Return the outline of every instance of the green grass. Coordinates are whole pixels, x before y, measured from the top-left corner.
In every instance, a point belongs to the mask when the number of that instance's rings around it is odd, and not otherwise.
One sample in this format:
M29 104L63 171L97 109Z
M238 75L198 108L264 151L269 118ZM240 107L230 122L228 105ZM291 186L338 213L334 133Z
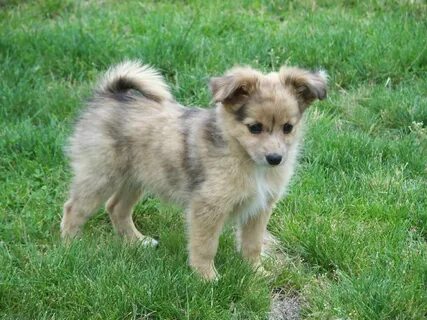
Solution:
M291 295L299 295L303 301L301 317L312 319L425 319L427 315L427 9L424 1L385 0L351 1L191 1L181 2L40 0L36 1L0 1L0 318L12 319L266 319L271 292L280 289ZM106 215L102 211L86 226L83 239L66 248L59 240L59 222L71 174L61 149L78 113L100 72L126 57L139 58L161 69L166 76L178 100L187 105L209 105L210 97L206 85L209 76L217 75L238 62L265 70L277 69L284 63L310 68L325 68L330 73L330 94L326 101L316 104L307 114L309 124L300 166L287 197L278 205L269 228L279 239L287 258L274 277L267 279L258 278L234 251L231 233L227 231L222 238L217 264L222 277L217 283L207 284L194 277L186 265L184 226L181 210L148 198L137 206L135 220L143 232L160 238L161 246L155 251L122 244L115 236Z

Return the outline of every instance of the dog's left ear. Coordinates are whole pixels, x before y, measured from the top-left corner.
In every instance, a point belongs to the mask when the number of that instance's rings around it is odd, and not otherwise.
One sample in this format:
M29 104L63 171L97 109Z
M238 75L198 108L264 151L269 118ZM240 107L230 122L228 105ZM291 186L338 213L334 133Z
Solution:
M311 72L311 71L295 68L282 67L279 72L280 80L285 87L291 87L297 97L299 103L299 107L302 113L315 99L324 100L327 95L327 73L324 71Z
M220 102L227 108L233 109L240 106L247 101L250 96L256 89L258 82L259 76L258 72L248 67L238 67L232 69L223 76L211 78L209 86L215 102Z

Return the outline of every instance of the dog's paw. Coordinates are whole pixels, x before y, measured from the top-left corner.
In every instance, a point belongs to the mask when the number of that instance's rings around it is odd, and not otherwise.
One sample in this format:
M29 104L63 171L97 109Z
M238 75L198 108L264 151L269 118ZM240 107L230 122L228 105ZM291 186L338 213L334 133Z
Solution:
M219 275L214 266L212 265L206 266L202 266L192 265L191 268L204 280L208 282L214 282L219 280Z
M145 247L157 247L159 243L158 241L153 238L143 235L139 232L135 232L125 236L124 238L128 243L141 245Z
M158 246L159 242L153 238L147 236L143 236L143 237L138 239L143 246L146 247L153 247L153 248Z

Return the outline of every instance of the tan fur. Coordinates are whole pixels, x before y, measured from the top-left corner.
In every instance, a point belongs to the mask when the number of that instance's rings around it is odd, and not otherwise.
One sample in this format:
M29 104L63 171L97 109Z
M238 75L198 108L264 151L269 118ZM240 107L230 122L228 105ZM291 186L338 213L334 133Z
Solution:
M69 199L64 206L64 213L61 225L62 236L67 239L76 236L85 222L101 204L105 203L116 232L130 240L141 240L148 245L156 245L155 240L141 234L132 222L132 208L146 191L185 207L188 227L189 260L191 267L206 279L214 279L216 275L214 260L222 227L230 219L238 225L242 255L257 266L262 248L263 237L273 206L284 193L294 171L303 124L302 113L314 99L324 99L326 92L326 76L322 73L313 73L305 70L282 68L279 73L264 74L248 67L233 68L222 77L212 78L210 87L217 107L209 109L185 108L174 101L165 82L156 71L135 61L123 63L109 70L102 80L94 97L82 115L70 140L68 151L74 175ZM254 134L248 128L257 123L262 124L262 132ZM268 158L272 154L280 158L280 163L273 166ZM284 132L284 124L293 124L292 132Z

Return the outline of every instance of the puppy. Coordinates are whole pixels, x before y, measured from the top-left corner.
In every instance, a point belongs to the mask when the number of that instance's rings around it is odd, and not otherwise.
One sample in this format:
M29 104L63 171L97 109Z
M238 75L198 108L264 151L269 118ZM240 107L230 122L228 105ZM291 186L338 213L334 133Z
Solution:
M217 276L214 260L222 227L226 221L231 219L237 224L240 249L243 256L255 266L259 265L264 233L274 205L284 193L293 173L302 133L304 111L315 99L325 99L327 79L324 71L312 72L296 68L282 67L279 72L264 74L248 67L235 67L222 76L213 78L209 82L216 108L204 109L184 107L174 100L166 83L157 71L136 61L128 61L111 68L101 80L94 96L81 116L69 141L68 153L74 175L68 200L65 204L61 225L62 237L68 239L77 235L85 222L104 202L116 232L130 240L140 240L147 245L156 245L156 241L137 230L132 219L132 209L145 192L178 204L185 208L188 227L189 265L204 278L210 280Z

